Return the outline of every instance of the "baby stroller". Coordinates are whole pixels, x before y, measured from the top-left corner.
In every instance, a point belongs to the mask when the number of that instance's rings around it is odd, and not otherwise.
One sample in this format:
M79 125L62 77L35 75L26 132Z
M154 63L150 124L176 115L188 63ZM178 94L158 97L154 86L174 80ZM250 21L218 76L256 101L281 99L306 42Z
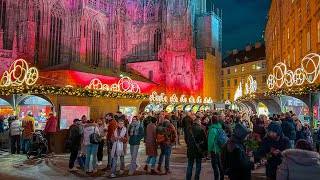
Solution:
M43 154L46 154L48 150L48 143L46 139L42 136L41 132L35 132L33 133L32 134L32 139L31 139L29 151L27 153L27 158L30 158L31 155L36 157L37 158L41 158Z

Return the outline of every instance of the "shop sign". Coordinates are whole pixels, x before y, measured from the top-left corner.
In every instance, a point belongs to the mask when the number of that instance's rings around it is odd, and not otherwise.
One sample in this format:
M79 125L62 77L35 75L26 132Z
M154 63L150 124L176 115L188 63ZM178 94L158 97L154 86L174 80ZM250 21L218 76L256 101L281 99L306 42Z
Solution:
M272 74L269 75L267 81L267 85L269 89L279 88L286 87L298 86L302 85L306 82L311 84L315 82L319 76L320 68L320 57L318 54L314 53L310 53L303 58L301 62L301 66L294 70L294 71L287 68L286 64L285 64L281 62L277 63L273 68Z
M38 69L34 67L29 67L28 62L23 59L16 59L11 65L9 69L10 70L5 71L2 76L0 82L0 87L17 86L21 86L24 84L30 86L35 84L39 77Z

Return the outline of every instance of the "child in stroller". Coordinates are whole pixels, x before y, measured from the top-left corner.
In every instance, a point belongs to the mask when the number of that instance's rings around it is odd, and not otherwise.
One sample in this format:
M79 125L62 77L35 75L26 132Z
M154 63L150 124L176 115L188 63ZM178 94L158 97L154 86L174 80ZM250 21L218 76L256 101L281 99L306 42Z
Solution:
M40 158L47 153L48 149L48 143L46 139L45 139L41 133L42 132L35 132L33 133L32 134L32 139L31 139L29 152L27 152L27 158L30 158L31 155L36 156L36 158Z

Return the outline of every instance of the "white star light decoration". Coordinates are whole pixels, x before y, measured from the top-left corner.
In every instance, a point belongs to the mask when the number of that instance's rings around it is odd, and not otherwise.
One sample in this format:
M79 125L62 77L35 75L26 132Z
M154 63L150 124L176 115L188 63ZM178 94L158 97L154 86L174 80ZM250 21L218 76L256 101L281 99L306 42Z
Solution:
M298 86L302 85L306 82L305 81L311 84L315 82L319 76L320 68L320 55L319 55L315 53L310 53L303 58L301 62L301 67L300 67L293 71L292 70L288 70L286 65L284 63L280 62L275 65L273 69L272 74L269 75L267 81L267 85L269 89L274 89L275 87L280 88L284 86L284 85L287 87L291 87L295 85Z

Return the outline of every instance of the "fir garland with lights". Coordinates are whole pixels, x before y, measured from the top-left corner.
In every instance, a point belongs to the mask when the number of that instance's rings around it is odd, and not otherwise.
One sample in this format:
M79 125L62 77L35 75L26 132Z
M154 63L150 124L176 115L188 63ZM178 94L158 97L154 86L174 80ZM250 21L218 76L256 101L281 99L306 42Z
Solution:
M20 86L14 87L16 86L8 87L0 87L0 95L7 96L14 94L34 94L55 95L65 95L83 97L97 97L116 98L137 99L144 99L149 97L149 95L147 94L132 93L124 92L107 91L103 90L95 90L82 88L64 87L51 86L41 85L35 85L33 86Z
M307 84L309 85L299 86L291 87L287 89L286 88L276 89L270 90L265 93L265 96L274 97L284 96L295 95L303 95L308 94L313 92L317 92L320 91L320 84Z
M253 93L249 94L247 94L236 99L237 102L240 102L253 99L255 98L255 94Z

